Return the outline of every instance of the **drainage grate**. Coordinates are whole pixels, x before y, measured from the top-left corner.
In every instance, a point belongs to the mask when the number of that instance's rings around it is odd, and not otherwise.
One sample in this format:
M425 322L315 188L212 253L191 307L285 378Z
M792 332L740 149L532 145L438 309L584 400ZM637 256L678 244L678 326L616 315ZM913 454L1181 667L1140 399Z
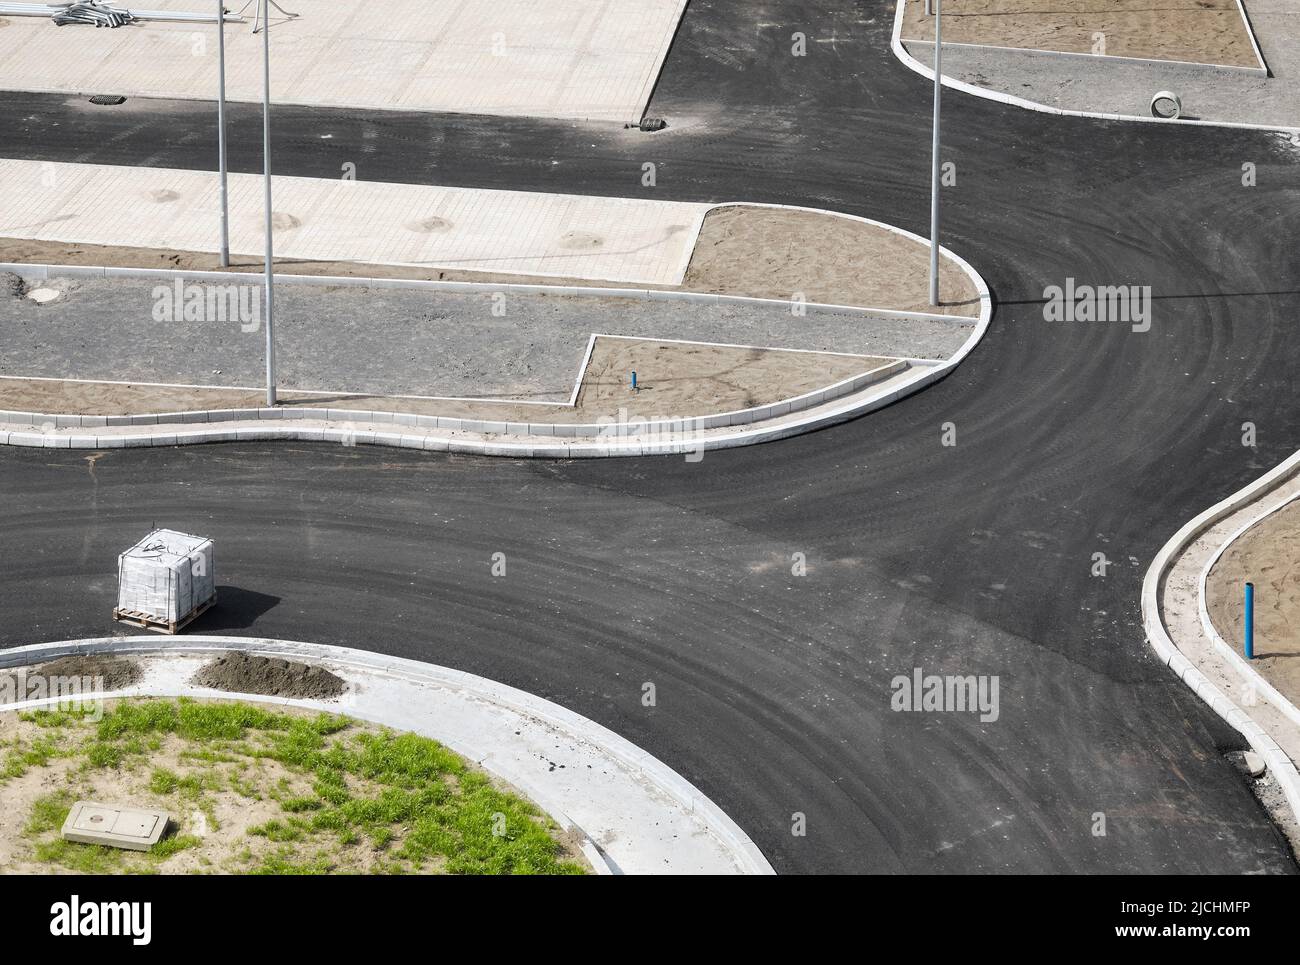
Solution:
M638 126L641 131L646 132L656 132L662 130L667 126L666 121L662 118L647 117L642 119Z
M92 104L110 106L119 105L125 102L126 97L119 95L92 95L89 99Z

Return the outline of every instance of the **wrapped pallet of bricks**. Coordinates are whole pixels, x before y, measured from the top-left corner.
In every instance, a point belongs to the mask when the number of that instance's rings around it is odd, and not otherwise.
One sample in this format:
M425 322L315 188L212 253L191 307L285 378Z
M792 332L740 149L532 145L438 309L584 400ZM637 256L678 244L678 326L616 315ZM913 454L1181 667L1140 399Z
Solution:
M175 633L213 605L216 598L213 547L213 540L160 528L153 532L118 557L119 597L113 615L115 620L158 632Z

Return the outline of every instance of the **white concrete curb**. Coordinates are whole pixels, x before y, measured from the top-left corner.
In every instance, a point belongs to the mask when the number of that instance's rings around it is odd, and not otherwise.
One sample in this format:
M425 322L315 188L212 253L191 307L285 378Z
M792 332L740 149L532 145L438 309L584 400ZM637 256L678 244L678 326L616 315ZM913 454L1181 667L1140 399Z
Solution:
M105 695L203 696L285 704L325 710L432 737L518 788L565 827L575 827L603 845L603 853L591 856L595 867L617 873L682 873L696 869L773 875L771 866L744 832L706 796L671 768L610 730L559 705L504 684L445 667L348 648L269 639L216 636L159 637L149 636L95 638L25 646L0 651L0 670L33 665L69 655L90 653L137 654L149 657L205 657L232 650L323 664L348 679L350 689L339 702L294 700L194 688L177 681L158 690L131 688ZM546 780L539 762L563 752L583 755L599 766L565 768L562 779ZM442 714L449 701L474 715L460 721L460 736L447 734L453 714ZM415 727L407 711L417 707L433 717L432 729ZM492 740L492 733L512 734L509 742ZM23 704L10 704L0 710L19 710ZM583 815L579 825L569 815ZM541 743L531 733L540 729Z
M980 301L979 316L938 316L855 308L860 313L935 318L975 325L967 339L951 358L930 365L903 359L800 396L756 408L677 419L634 419L593 424L525 423L326 408L202 410L117 416L0 411L0 425L30 426L36 431L0 430L0 444L46 448L91 449L166 446L220 442L276 440L321 441L515 457L570 458L692 453L777 440L848 420L901 399L949 374L973 349L985 333L992 317L992 297L982 277L963 259L941 246L941 253L968 275ZM187 273L161 269L121 269L99 267L82 269L85 274L115 276L232 278L225 272ZM903 229L851 215L783 205L745 205L829 214L860 221L927 245L925 239ZM789 306L789 301L648 290L645 296L759 302ZM389 425L428 430L422 434L321 426L320 422ZM59 433L59 429L159 426L170 428L98 435ZM579 295L628 293L624 290L518 286L530 290ZM491 292L503 287L478 283L409 282L405 284ZM0 265L0 269L45 278L42 272L67 273L61 266ZM308 283L361 283L356 279L291 276ZM225 423L224 428L209 430L185 427L205 423ZM259 422L258 428L241 429L228 423ZM809 305L815 309L840 311L839 306ZM475 433L488 438L456 437L455 433Z
M1186 125L1241 129L1293 134L1300 134L1300 127L1239 122L1181 119L1171 120L1139 115L1074 110L1054 107L1037 102L970 84L945 76L941 80L942 86L992 101L1052 115L1141 122L1146 123ZM891 42L891 47L896 57L908 68L932 81L935 72L908 53L901 39L904 0L897 0L895 20Z
M1224 640L1210 618L1206 593L1209 574L1227 549L1254 526L1300 499L1299 495L1279 505L1256 515L1235 531L1213 552L1201 572L1198 582L1198 607L1203 630L1218 652L1228 660L1244 679L1248 681L1276 707L1300 727L1300 709L1274 687L1232 646Z
M1281 788L1294 815L1300 820L1300 774L1287 754L1265 730L1247 715L1188 660L1171 638L1161 616L1159 593L1164 577L1177 557L1206 529L1233 512L1241 508L1300 466L1300 451L1254 482L1189 521L1160 549L1145 575L1142 589L1141 608L1144 628L1147 639L1159 658L1221 717L1243 735L1255 751L1261 755Z

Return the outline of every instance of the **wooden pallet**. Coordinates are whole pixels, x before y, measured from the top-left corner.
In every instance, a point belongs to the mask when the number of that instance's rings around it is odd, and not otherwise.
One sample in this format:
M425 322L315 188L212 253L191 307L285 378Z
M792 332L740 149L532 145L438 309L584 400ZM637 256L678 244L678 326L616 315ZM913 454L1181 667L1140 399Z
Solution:
M176 634L216 604L217 597L215 593L211 598L199 606L188 615L177 621L167 621L147 613L114 608L113 613L113 620L155 632L166 634Z

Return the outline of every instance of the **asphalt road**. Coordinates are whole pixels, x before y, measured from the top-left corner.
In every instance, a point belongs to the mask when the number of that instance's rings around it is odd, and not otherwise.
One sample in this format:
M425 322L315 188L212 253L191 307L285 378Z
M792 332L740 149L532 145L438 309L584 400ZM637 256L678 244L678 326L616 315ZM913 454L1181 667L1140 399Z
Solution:
M115 555L152 522L214 535L223 605L195 628L362 646L479 672L554 699L621 732L694 780L738 821L781 871L1291 872L1295 864L1278 834L1221 754L1241 742L1147 652L1137 613L1140 579L1158 547L1187 519L1296 450L1300 433L1292 382L1300 354L1291 333L1300 303L1300 151L1270 134L1054 118L948 93L945 157L957 164L957 185L945 191L945 242L983 273L998 302L989 336L952 376L921 394L849 424L776 444L682 459L516 462L329 447L237 446L102 454L1 450L0 640L14 644L109 633ZM751 199L835 208L926 231L929 87L891 58L885 3L693 3L689 9L650 109L672 125L656 135L541 122L277 110L277 157L284 173L331 176L352 159L360 177L701 200ZM209 107L156 102L97 109L56 97L0 95L5 155L188 167L210 164ZM1120 324L1044 322L1043 288L1066 281L1153 286L1154 326L1144 335ZM913 671L998 675L1000 718L891 712L890 678ZM256 113L237 108L232 167L256 170ZM790 57L790 33L808 32L808 57ZM641 162L657 163L657 188L640 188ZM1258 448L1241 446L1242 422L1257 424ZM490 576L490 555L507 553L507 576ZM1257 187L1241 187L1242 163L1257 165ZM957 446L940 445L942 423L956 423ZM1090 575L1096 552L1112 561L1104 578ZM657 707L642 707L642 683L656 684ZM807 576L791 574L793 553L806 554ZM807 835L791 834L793 813L806 814Z

